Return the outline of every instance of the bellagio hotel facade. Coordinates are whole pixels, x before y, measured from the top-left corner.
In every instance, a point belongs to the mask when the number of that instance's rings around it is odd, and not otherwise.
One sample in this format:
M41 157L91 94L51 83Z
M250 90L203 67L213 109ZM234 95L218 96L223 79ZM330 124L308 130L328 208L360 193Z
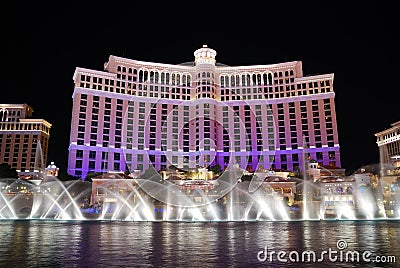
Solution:
M151 167L160 170L173 166L183 169L220 165L223 169L234 163L247 170L276 169L303 172L307 160L314 159L322 166L340 167L340 148L338 140L333 84L334 74L326 74L303 77L302 61L294 61L275 64L231 67L216 62L216 51L205 45L194 52L194 61L176 65L140 61L111 55L104 65L104 71L76 68L73 78L74 86L68 165L68 174L84 178L90 172L144 171Z

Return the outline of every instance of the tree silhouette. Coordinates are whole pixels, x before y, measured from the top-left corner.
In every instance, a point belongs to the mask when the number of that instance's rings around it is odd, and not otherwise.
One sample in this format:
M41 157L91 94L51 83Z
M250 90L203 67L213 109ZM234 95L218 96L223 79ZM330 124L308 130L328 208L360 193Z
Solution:
M212 170L215 175L219 175L222 171L222 169L220 165L218 164L214 164L216 165L209 166L209 169L211 172Z

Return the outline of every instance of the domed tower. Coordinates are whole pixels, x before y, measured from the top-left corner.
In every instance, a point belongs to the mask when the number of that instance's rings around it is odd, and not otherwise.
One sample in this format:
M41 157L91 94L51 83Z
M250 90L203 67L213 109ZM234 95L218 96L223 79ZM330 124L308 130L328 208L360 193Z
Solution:
M215 81L216 65L215 57L216 55L216 51L207 47L207 45L202 45L204 46L194 52L195 59L196 91L197 104L196 107L196 145L195 149L196 153L196 165L202 167L206 167L215 161L217 144L217 139L216 139L218 123L216 119L217 107L214 102L209 99L217 99L216 90L217 86Z
M216 51L210 48L209 49L207 45L203 45L203 48L198 49L194 52L195 59L196 73L196 94L197 98L214 98L216 91L215 74L216 62L215 57L217 55Z

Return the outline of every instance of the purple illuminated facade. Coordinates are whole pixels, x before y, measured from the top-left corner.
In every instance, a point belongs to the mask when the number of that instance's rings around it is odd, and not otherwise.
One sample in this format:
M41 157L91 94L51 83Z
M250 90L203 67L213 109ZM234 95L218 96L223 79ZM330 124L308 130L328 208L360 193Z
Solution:
M336 121L333 84L334 74L327 74L303 77L302 61L265 65L231 67L215 62L216 51L204 46L194 52L195 61L177 65L147 62L111 56L102 71L77 68L73 78L75 85L74 90L69 152L68 174L85 177L88 172L127 171L144 171L151 166L158 170L164 169L171 165L184 169L208 166L218 164L223 168L230 163L237 163L243 168L250 170L271 168L303 172L305 159L313 159L323 166L340 166L340 151Z

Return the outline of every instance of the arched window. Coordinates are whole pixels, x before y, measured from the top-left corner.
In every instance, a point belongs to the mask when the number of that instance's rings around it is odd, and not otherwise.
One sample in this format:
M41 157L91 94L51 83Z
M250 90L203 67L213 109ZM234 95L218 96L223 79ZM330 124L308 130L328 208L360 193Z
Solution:
M143 78L144 74L143 76L143 70L139 70L139 82L143 82Z
M151 71L150 74L150 82L153 83L154 83L154 71Z
M158 72L154 72L154 83L159 83L159 73Z
M235 87L236 86L235 81L235 77L233 74L231 77L231 87Z
M268 76L265 72L263 75L263 81L264 85L268 85L269 84L268 77Z
M261 74L257 74L257 85L261 85L262 83L262 81Z

